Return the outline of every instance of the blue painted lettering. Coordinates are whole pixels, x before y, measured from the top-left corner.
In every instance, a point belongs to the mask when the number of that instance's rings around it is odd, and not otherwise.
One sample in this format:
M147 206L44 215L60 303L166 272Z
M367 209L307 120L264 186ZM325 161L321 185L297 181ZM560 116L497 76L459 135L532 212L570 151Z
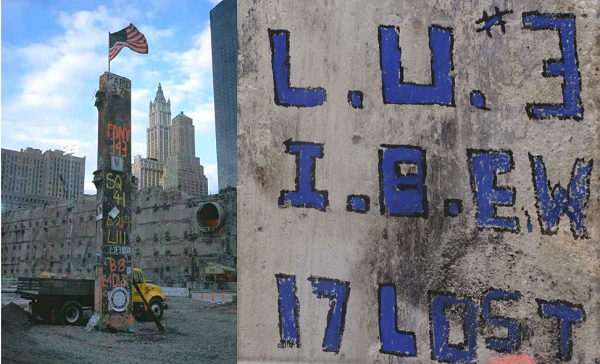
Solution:
M428 214L427 189L425 185L426 173L426 153L423 149L413 146L391 145L382 144L381 146L388 149L378 151L379 155L380 193L380 211L382 215L386 213L386 208L392 216L406 216L427 218Z
M578 60L576 46L576 27L574 14L544 14L534 11L522 13L522 21L525 28L533 30L558 30L559 36L559 45L562 55L562 59L548 59L544 61L543 77L553 77L564 76L564 82L562 86L563 98L563 104L549 104L527 103L526 110L530 119L545 119L556 116L560 119L569 119L582 120L584 111L580 95L581 91L581 77L578 67Z
M435 104L454 107L454 78L449 74L453 68L452 58L453 40L453 28L445 28L438 25L431 25L429 29L429 46L432 52L431 61L431 68L432 80L430 85L420 85L404 82L403 71L401 64L401 50L398 44L398 30L392 26L379 26L380 59L383 87L383 101L387 104Z
M268 29L269 33L272 57L272 66L274 83L275 99L276 104L282 106L311 107L322 105L326 100L326 93L324 89L319 87L315 88L298 88L290 87L290 73L289 38L289 31L285 30L276 30Z
M298 324L299 314L299 302L296 296L295 275L276 274L277 284L279 295L278 303L279 311L279 322L280 342L279 347L283 348L297 346L295 347L301 348Z
M398 356L417 356L416 337L414 332L398 331L396 327L396 314L397 310L396 293L395 289L393 285L380 285L379 290L379 326L382 346L380 352Z
M472 362L476 360L477 355L476 350L477 320L478 308L471 299L459 299L454 295L435 294L431 306L431 328L432 332L431 336L433 341L432 346L432 359L440 361L447 361L451 363L464 362ZM464 319L464 326L466 341L466 345L453 345L449 344L449 324L445 312L445 308L454 305L462 305L466 306L466 311Z
M311 207L323 211L329 203L327 191L319 191L315 190L315 168L316 158L323 158L323 144L319 144L306 142L294 142L290 139L283 142L286 147L286 153L291 154L296 154L296 191L282 190L278 201L279 205L284 205L286 201L290 201L292 205L296 207Z
M513 319L501 317L502 318L494 318L490 311L490 302L494 300L509 300L516 301L523 297L520 292L510 292L497 289L492 289L484 295L482 302L482 317L488 324L502 326L508 328L508 339L502 339L494 337L486 338L486 345L488 349L503 352L513 352L519 349L521 345L521 333L519 325L517 321Z
M568 216L571 222L571 230L575 238L588 238L586 229L583 223L585 216L583 210L589 197L590 176L593 165L593 160L590 160L586 163L583 159L577 159L574 166L570 183L567 192L558 183L552 190L550 186L550 182L547 178L545 166L543 162L542 156L535 156L529 153L529 155L537 201L536 205L542 234L551 235L557 233L560 216L564 213Z
M516 196L516 192L515 188L499 188L497 185L497 175L506 173L512 170L514 167L512 152L508 151L479 150L473 149L467 149L468 160L471 172L471 182L475 197L475 201L478 208L477 217L477 221L479 229L491 228L502 231L510 231L516 233L519 231L519 221L517 217L498 217L497 212L497 206L513 206Z
M330 304L330 309L327 316L327 326L323 343L323 350L327 352L339 352L340 347L344 330L345 323L346 307L350 292L350 286L349 282L344 282L334 279L310 276L308 280L312 282L313 292L319 298L329 298Z
M560 336L559 338L560 348L557 356L560 360L567 361L571 361L573 349L572 334L572 325L580 322L584 322L586 318L585 312L582 305L575 305L568 302L560 301L545 301L540 299L536 299L538 306L538 312L541 317L548 318L557 318L558 320Z

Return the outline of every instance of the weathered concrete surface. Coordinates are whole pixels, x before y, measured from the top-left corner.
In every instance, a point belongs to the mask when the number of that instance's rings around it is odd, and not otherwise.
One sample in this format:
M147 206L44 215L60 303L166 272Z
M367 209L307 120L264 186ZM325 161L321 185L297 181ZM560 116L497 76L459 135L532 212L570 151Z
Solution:
M131 80L109 72L105 72L100 78L95 105L98 109L98 140L97 169L94 173L93 182L97 190L96 243L99 248L94 253L101 257L95 273L95 291L94 310L101 315L100 329L110 325L124 329L134 325L132 295L131 224L132 220L131 207L132 195L131 154Z
M564 1L453 2L441 1L259 1L238 3L238 119L239 293L238 356L239 361L372 362L430 363L443 358L433 337L444 333L443 322L449 321L447 345L466 343L445 359L451 362L466 361L485 363L510 354L488 349L487 338L507 338L508 330L482 315L483 299L491 288L512 294L515 300L491 300L491 316L515 319L522 342L512 341L513 355L526 354L538 363L597 363L600 359L600 239L598 159L600 16L598 1ZM452 70L446 75L454 78L451 106L384 104L379 25L398 26L404 82L428 85L432 80L428 28L433 24L452 28ZM393 149L388 145L408 145L425 149L427 217L392 216L388 200L381 214L381 176L378 153ZM552 19L574 19L583 116L578 111L567 117L529 118L526 108L528 103L561 103L563 77L543 77L545 59L561 59L558 30L530 30L523 25L524 13L537 11ZM326 99L320 106L289 107L275 87L273 45L283 29L289 32L289 87L326 89ZM380 285L394 284L397 301L395 328L415 335L416 357L403 357L381 352L384 338L380 330ZM586 204L563 209L557 226L542 219L549 214L535 186L537 156L542 156L547 179L567 190L574 174L581 177L573 189ZM349 282L343 336L331 345L327 338L329 298L318 296L312 276ZM519 225L495 230L507 221L489 224L482 214L486 207L484 189L477 178L496 174L497 185L515 189L513 206L497 206L497 215ZM298 182L308 187L298 201L310 201L309 180L296 180L298 173L308 173L314 165L314 189L327 192L328 205L324 209L296 207L288 200ZM571 353L567 333L559 334L558 318L546 316L555 300L554 306L577 315L571 327ZM296 162L300 142L322 143L322 156L313 157L298 172ZM500 11L513 10L504 16L505 34L499 24L490 27L491 37L481 30L483 10L492 16L496 5ZM370 210L364 214L346 211L350 194L370 196ZM491 154L514 163L503 175L477 157ZM432 303L451 295L466 300L431 314ZM462 199L462 210L455 218L444 214L444 199ZM475 108L469 100L473 89L484 93L488 110ZM581 212L581 223L588 231L571 230L570 219L563 211ZM363 109L351 107L347 98L349 90L363 91ZM471 322L463 325L467 303L472 303ZM574 171L578 158L588 172ZM564 96L575 101L574 93Z

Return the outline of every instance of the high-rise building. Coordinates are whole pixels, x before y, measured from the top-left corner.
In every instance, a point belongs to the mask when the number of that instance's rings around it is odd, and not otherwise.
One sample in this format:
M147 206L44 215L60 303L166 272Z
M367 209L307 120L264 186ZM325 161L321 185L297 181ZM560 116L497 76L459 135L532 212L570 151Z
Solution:
M162 187L161 181L163 176L164 168L164 163L152 158L142 158L140 154L134 157L134 162L132 166L132 174L137 178L138 184L138 189L144 189L156 187Z
M237 187L237 0L223 0L210 11L214 99L216 143L217 153L219 190L229 187Z
M161 85L159 82L154 102L150 101L149 108L149 126L147 129L147 158L143 158L139 155L134 157L134 161L132 167L132 174L137 178L138 184L138 189L143 189L163 186L162 182L165 164L168 158L170 150L169 144L170 138L171 114L171 107L170 100L165 99Z
M85 157L76 157L59 150L49 150L43 153L40 149L28 148L17 151L2 148L1 152L2 166L1 170L2 200L2 210L26 207L47 202L53 202L84 195Z
M139 190L156 187L161 187L168 190L180 190L194 196L208 195L208 182L199 159L195 155L195 136L193 120L181 112L171 121L171 105L170 100L165 99L161 84L159 83L154 102L150 101L149 112L149 126L147 130L147 158L143 158L139 155L134 157L134 162L132 168L132 174L137 178Z
M170 139L170 154L167 160L164 171L164 187L166 190L177 189L193 196L199 196L208 194L208 184L203 167L200 163L200 159L195 156L195 130L192 119L180 112L172 121Z
M169 154L169 136L171 121L171 106L170 99L166 100L160 83L159 83L154 102L150 101L149 108L149 128L147 128L147 158L153 158L161 162L165 162Z
M192 119L184 114L183 111L172 120L172 125L170 139L170 156L184 157L183 156L195 157L195 130Z

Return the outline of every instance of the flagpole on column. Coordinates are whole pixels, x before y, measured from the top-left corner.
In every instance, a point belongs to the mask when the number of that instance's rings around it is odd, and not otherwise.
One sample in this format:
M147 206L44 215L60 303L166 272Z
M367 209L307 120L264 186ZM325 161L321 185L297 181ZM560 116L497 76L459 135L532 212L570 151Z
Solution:
M108 63L108 71L110 74L110 32L108 32L109 36L108 38L109 44L109 48Z

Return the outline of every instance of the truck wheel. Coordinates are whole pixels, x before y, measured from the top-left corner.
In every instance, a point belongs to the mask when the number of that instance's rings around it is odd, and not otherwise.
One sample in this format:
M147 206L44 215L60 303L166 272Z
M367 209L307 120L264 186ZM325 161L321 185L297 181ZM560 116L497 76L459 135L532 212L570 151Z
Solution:
M152 312L153 312L155 317L159 320L163 317L164 312L164 308L162 302L162 300L157 298L153 298L149 303L149 307ZM148 313L148 318L151 319L150 315Z
M59 320L60 324L65 325L81 325L83 318L84 314L82 305L76 301L67 301L61 308L59 314Z

